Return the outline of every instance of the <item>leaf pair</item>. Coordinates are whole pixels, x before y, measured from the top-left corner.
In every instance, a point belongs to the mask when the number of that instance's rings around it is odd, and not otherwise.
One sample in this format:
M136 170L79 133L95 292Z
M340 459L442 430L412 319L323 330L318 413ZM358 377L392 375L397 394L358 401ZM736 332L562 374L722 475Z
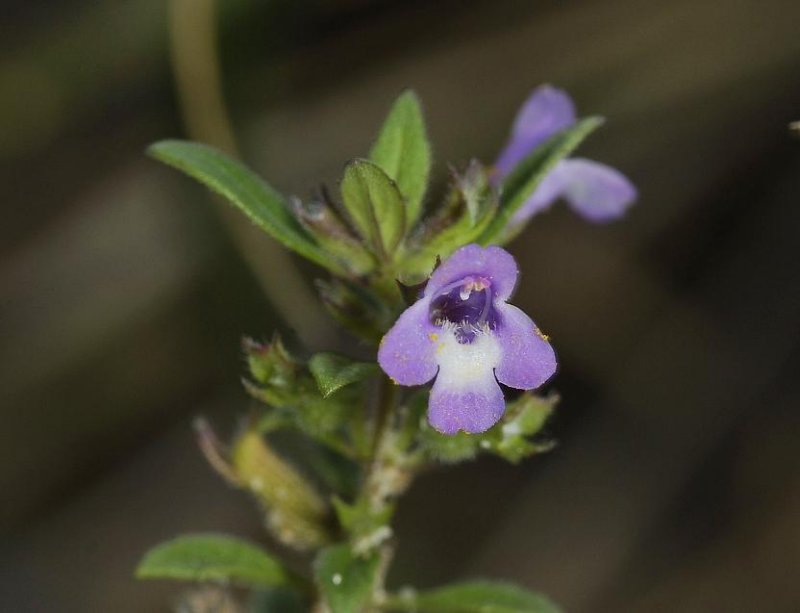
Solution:
M412 91L402 94L394 104L370 153L370 159L355 159L346 166L341 188L343 204L353 226L372 252L385 263L393 261L406 236L419 219L431 169L431 154L419 100ZM361 274L369 272L374 264L361 244L334 220L305 220L309 213L302 206L293 208L283 196L242 164L209 146L178 140L166 140L149 147L150 155L188 174L225 198L262 229L291 250L338 275ZM526 157L503 183L498 204L486 198L467 200L468 214L450 219L450 225L438 229L434 235L418 244L403 256L402 275L412 278L428 273L436 256L445 257L455 249L470 242L485 244L505 242L521 229L508 227L512 218L558 161L566 157L603 121L599 117L590 117L557 134ZM437 216L443 218L441 209L427 223L436 225ZM334 216L333 210L321 209L322 213ZM464 177L476 172L471 168Z
M378 138L370 153L369 160L357 159L347 164L341 186L343 203L359 233L384 261L390 261L408 231L414 224L420 215L431 168L431 154L420 104L416 94L407 90L396 100L383 125Z
M400 96L390 111L368 160L355 160L347 166L341 188L344 204L354 226L376 254L386 259L396 250L407 230L418 218L427 185L431 162L430 150L419 102L415 94L409 91ZM301 208L292 207L285 197L241 163L210 146L179 140L164 140L153 145L147 150L151 156L182 171L205 185L242 211L251 221L286 247L336 274L347 274L351 263L357 272L367 272L369 264L358 245L338 230L330 237L318 235L326 229L315 223L303 224L294 215L308 213Z

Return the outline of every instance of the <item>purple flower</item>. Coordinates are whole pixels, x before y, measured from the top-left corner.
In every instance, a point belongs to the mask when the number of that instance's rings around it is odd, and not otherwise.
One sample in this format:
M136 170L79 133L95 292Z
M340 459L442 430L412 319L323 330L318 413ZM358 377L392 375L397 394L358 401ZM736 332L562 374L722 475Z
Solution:
M625 176L615 169L600 163L581 158L562 159L545 178L530 197L515 214L510 222L513 227L525 222L532 216L550 207L557 199L562 198L579 214L592 222L605 222L620 217L637 198L637 190ZM574 103L567 93L550 85L543 85L534 90L517 115L509 143L499 156L495 164L496 172L494 179L500 181L510 174L518 163L537 147L558 132L571 126L576 122Z
M430 396L428 414L430 424L441 433L454 434L461 430L472 434L486 431L499 420L505 409L504 395L497 382L519 389L534 389L546 382L556 371L556 357L547 339L525 313L516 307L506 303L515 287L518 275L517 263L508 252L496 246L482 247L473 243L459 249L433 272L420 299L404 312L382 340L377 358L383 370L399 385L421 385L436 377Z

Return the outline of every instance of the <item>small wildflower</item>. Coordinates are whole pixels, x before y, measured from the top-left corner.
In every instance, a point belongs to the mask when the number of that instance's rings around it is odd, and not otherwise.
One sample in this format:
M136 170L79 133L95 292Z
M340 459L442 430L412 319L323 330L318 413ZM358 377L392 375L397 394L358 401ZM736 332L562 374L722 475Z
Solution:
M553 350L533 322L523 311L507 303L516 285L518 270L515 260L507 251L495 246L485 248L472 244L459 249L433 272L420 299L404 312L382 340L377 359L385 372L400 385L421 385L436 377L429 400L428 419L434 428L444 434L454 434L461 430L471 434L486 431L500 419L505 409L505 400L498 382L516 389L534 389L546 382L556 371L556 358Z
M615 169L601 163L581 158L569 158L560 161L545 177L531 196L516 213L511 221L511 226L518 226L534 215L548 208L559 198L563 198L580 215L592 222L606 222L620 217L637 198L637 190L625 176ZM496 161L494 180L500 181L510 174L519 162L545 141L560 131L572 126L576 121L574 103L566 92L549 85L543 85L534 90L517 115L509 142Z

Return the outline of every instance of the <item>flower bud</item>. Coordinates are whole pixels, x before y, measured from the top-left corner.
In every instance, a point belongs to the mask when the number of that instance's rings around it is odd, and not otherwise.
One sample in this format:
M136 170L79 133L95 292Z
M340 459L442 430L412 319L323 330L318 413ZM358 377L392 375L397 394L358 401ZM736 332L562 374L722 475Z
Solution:
M231 450L222 444L211 427L205 419L199 417L194 424L199 446L212 468L234 487L249 491L257 500L265 513L266 524L278 540L289 546L302 550L318 547L328 542L329 538L325 526L328 506L312 485L287 462L274 452L256 430L248 429L235 440Z
M260 503L265 512L267 525L278 540L289 546L302 550L319 547L330 540L324 525L328 509L326 503L316 490L287 462L270 449L263 437L254 430L247 430L235 441L231 455L231 464L241 486L251 492Z
M362 242L356 238L337 214L333 208L325 191L321 189L319 197L309 202L304 202L297 198L292 199L292 206L296 217L309 233L313 235L317 241L322 246L335 257L341 261L343 265L357 275L363 275L375 269L375 259L364 246Z
M243 338L242 343L251 375L256 382L263 385L270 385L285 388L290 387L293 382L299 363L293 359L281 341L280 337L276 335L271 343L263 344L247 337Z

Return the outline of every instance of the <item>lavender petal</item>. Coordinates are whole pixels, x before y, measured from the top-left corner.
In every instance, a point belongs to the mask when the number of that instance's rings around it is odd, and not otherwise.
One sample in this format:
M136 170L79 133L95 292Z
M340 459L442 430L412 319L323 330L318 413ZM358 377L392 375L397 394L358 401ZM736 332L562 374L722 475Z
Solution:
M496 378L507 386L519 389L534 389L540 386L555 374L557 366L556 356L552 347L533 322L525 313L513 305L497 303L496 307L499 318L499 324L494 334L500 346L501 356L495 371Z
M587 219L594 222L606 222L620 217L635 200L637 196L637 190L633 185L621 172L604 164L581 158L570 158L559 163L563 187L563 196L574 210Z
M385 373L400 385L420 385L427 382L436 375L438 368L434 358L438 328L430 323L428 313L430 300L423 298L407 309L403 313L381 341L378 353L378 362Z
M574 124L576 120L574 103L566 92L550 85L542 85L534 90L519 111L515 121L511 137L507 145L498 157L495 165L499 178L508 175L518 163L538 146L556 133Z
M564 172L564 160L560 160L555 166L542 180L534 191L534 192L515 213L510 222L511 227L516 226L526 222L529 218L548 209L562 195L565 188L565 180L567 177Z
M503 300L508 299L513 291L518 277L518 267L513 257L505 250L496 246L491 246L484 248L476 244L470 244L457 250L434 271L424 291L424 297L432 297L443 288L450 284L470 276L475 277L482 277L490 281L494 297Z
M485 376L471 381L469 385L449 385L445 378L437 378L430 395L428 417L430 425L443 434L452 435L461 430L468 433L478 433L486 431L500 419L505 409L505 402L503 394L490 370Z

